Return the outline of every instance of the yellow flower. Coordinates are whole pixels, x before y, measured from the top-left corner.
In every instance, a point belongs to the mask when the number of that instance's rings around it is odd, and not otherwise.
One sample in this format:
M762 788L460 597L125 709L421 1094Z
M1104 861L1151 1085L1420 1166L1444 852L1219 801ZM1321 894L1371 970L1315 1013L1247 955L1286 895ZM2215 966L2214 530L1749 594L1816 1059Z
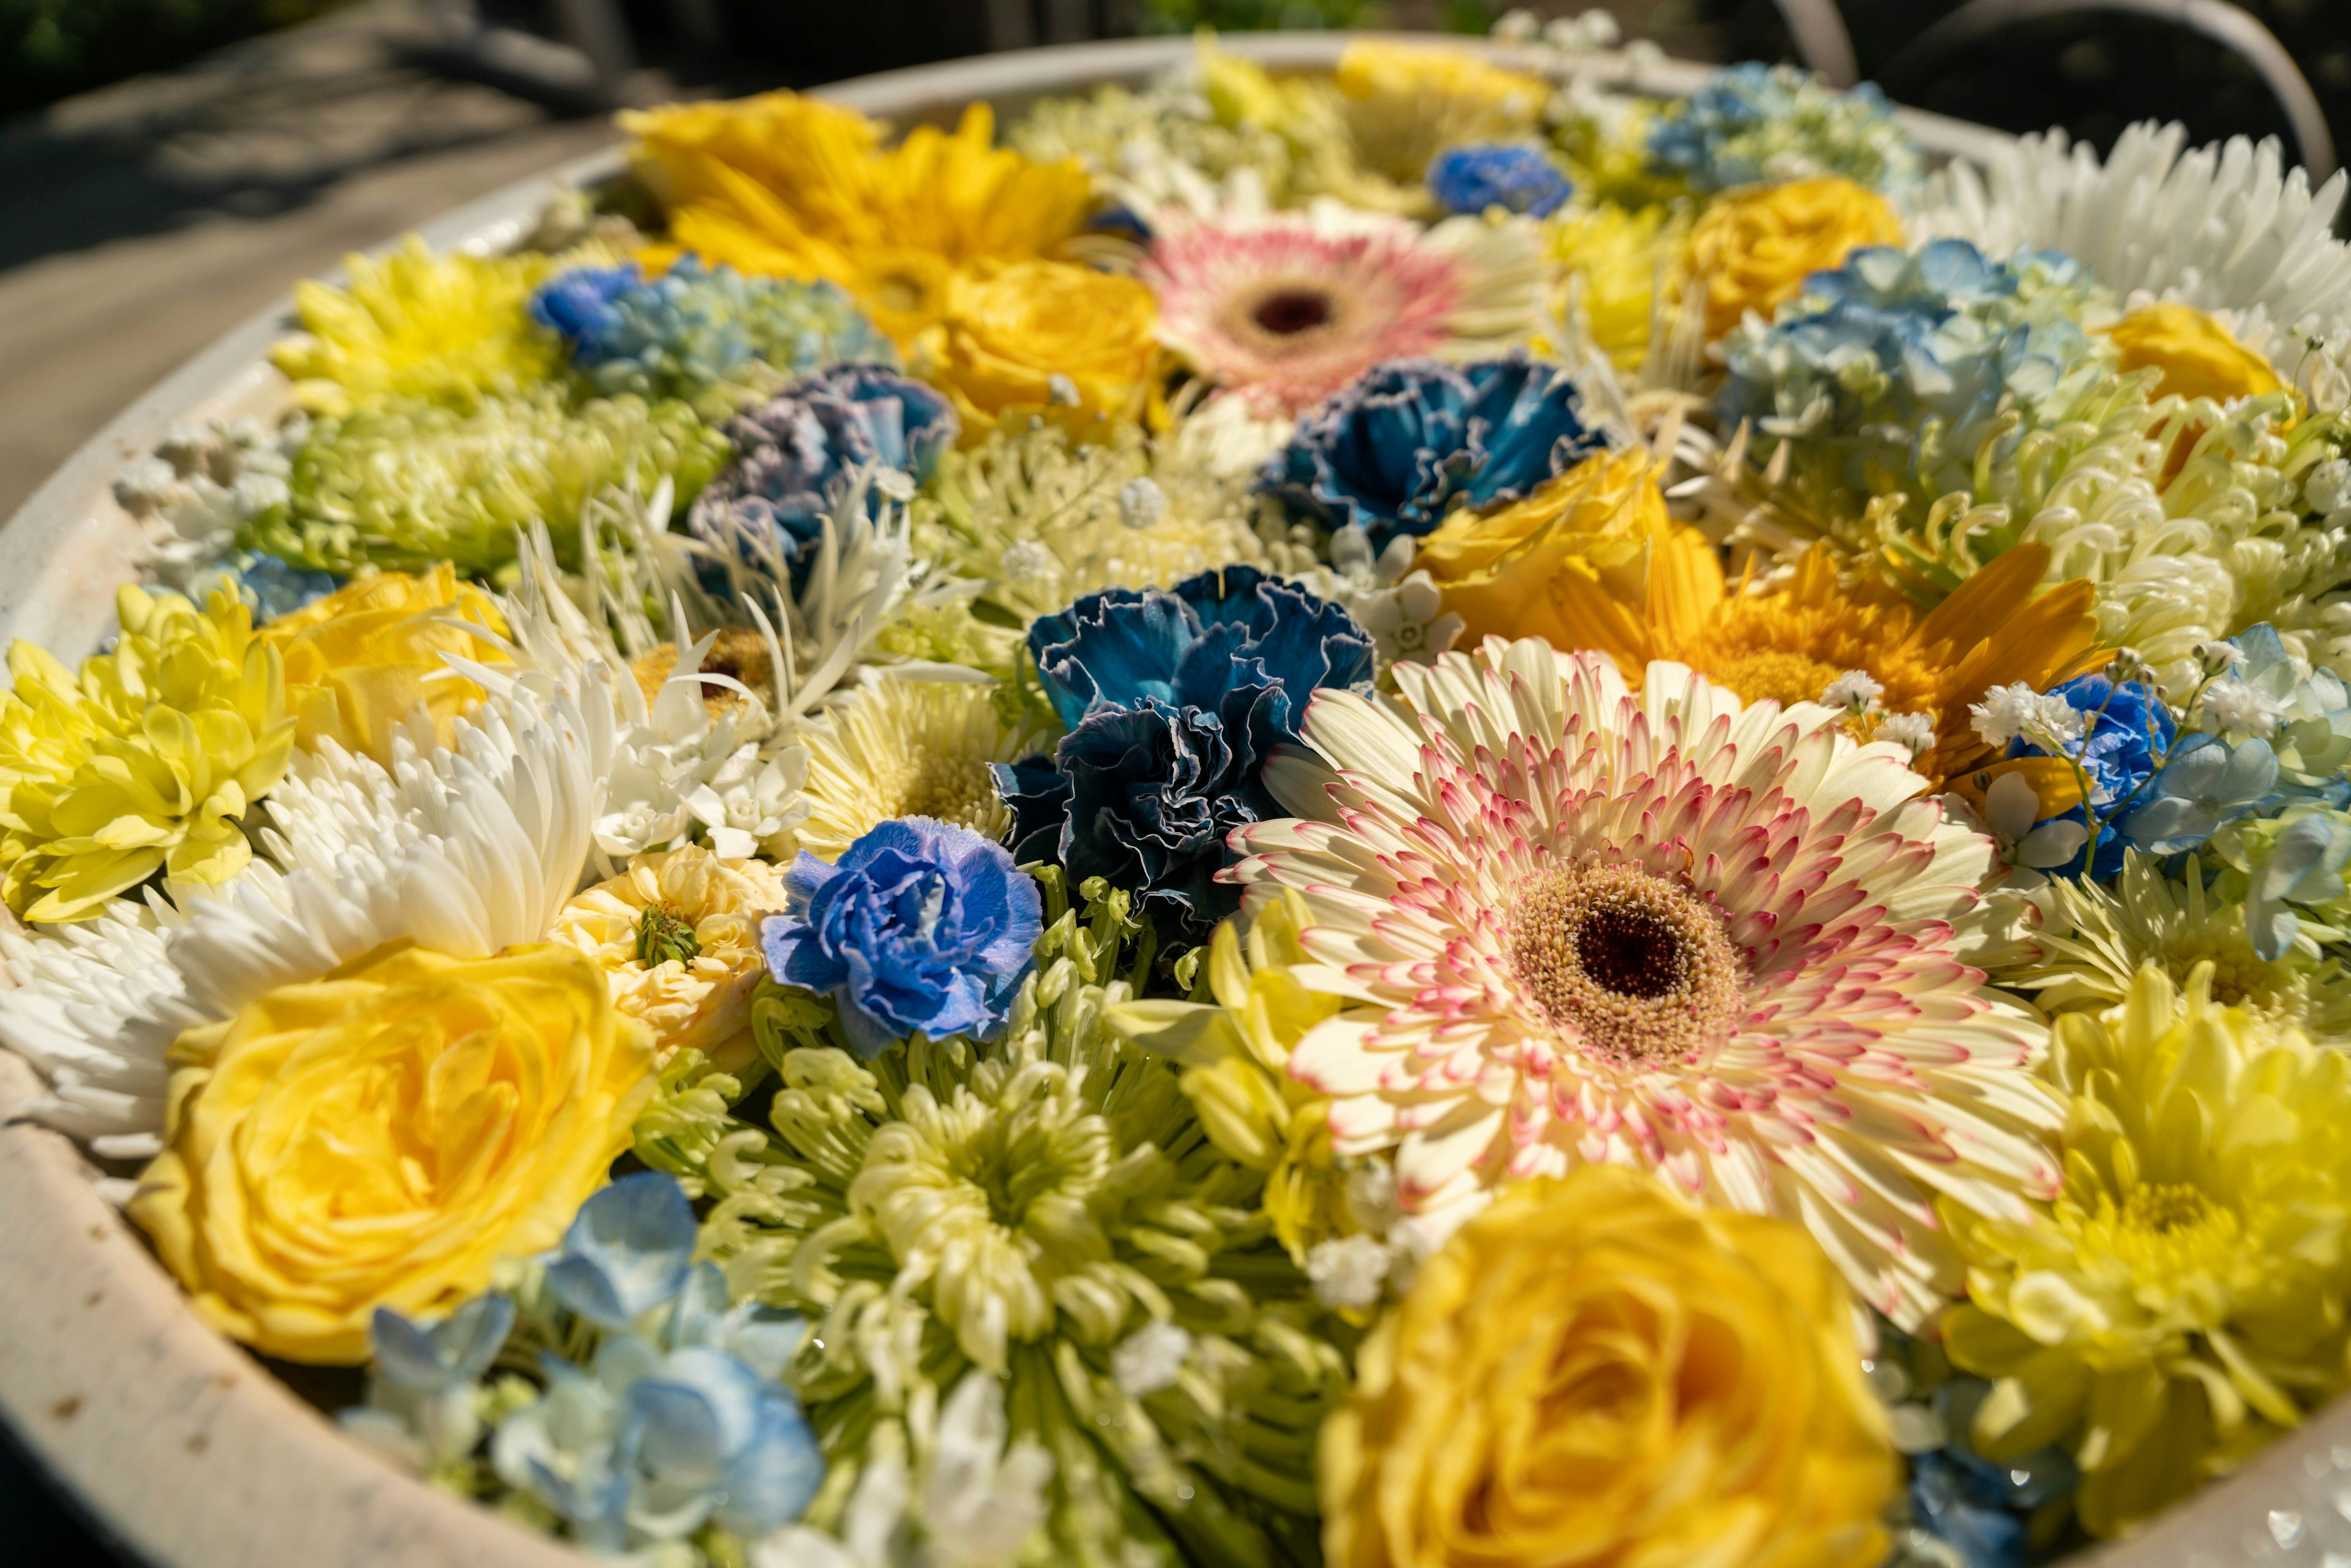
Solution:
M1547 225L1548 250L1567 277L1578 280L1582 306L1589 321L1593 340L1621 370L1638 370L1650 348L1654 318L1661 298L1671 295L1675 270L1689 228L1684 210L1656 204L1634 212L1612 205L1562 214Z
M460 582L452 565L443 561L420 577L389 571L354 580L330 595L267 624L259 635L282 654L289 704L298 720L298 743L307 747L326 737L391 767L393 733L417 704L424 705L443 747L450 743L453 723L485 695L479 686L449 670L441 656L445 653L486 663L502 662L506 654L496 644L447 622L461 620L503 636L507 627L489 595L473 584Z
M496 1260L549 1248L629 1143L632 1119L652 1089L652 1059L642 1028L619 1017L597 967L569 946L535 945L468 962L414 948L379 951L318 982L282 987L247 1006L235 1019L186 1032L176 1044L164 1152L149 1167L129 1208L209 1322L265 1354L311 1363L358 1364L367 1357L369 1319L379 1305L418 1317L445 1312L487 1287Z
M634 156L639 170L670 208L672 246L750 273L831 279L853 294L877 324L905 346L946 312L954 275L975 263L1017 261L1043 255L1081 231L1092 204L1091 182L1075 162L1035 165L1011 151L992 149L993 119L986 105L970 105L955 134L918 126L894 149L878 150L879 126L852 111L780 91L731 103L691 105L622 115L622 127L639 139Z
M1779 304L1796 296L1806 276L1839 266L1852 250L1868 245L1901 245L1904 235L1898 215L1882 195L1842 176L1817 176L1771 186L1753 187L1719 195L1702 212L1690 236L1686 270L1706 291L1708 339L1723 336L1751 309L1768 319Z
M252 629L247 610L230 594L215 593L203 612L180 596L124 585L116 595L122 634L114 651L85 661L77 675L45 651L19 640L8 651L14 690L0 709L0 889L9 908L33 922L72 921L94 916L107 901L161 871L173 878L209 884L229 880L252 856L240 821L249 807L282 779L296 731L286 706L281 659Z
M800 735L809 750L809 771L802 797L810 811L796 831L799 846L826 862L835 861L859 838L883 821L908 816L926 817L968 828L990 839L1000 838L1012 821L995 787L988 764L1015 761L1050 745L1043 734L1001 722L993 688L977 684L884 679L866 686Z
M553 374L560 360L558 338L531 319L527 309L531 293L551 270L551 258L535 255L487 257L462 255L436 257L413 235L402 248L378 261L357 254L347 258L348 288L311 280L296 286L296 308L306 335L284 340L271 351L273 362L295 382L298 400L315 412L340 416L395 396L413 396L470 411L484 396L515 396Z
M1314 1243L1354 1228L1346 1208L1327 1128L1329 1099L1288 1075L1289 1054L1311 1027L1341 1010L1341 999L1308 991L1291 973L1291 967L1311 962L1298 940L1311 917L1301 895L1286 889L1249 921L1245 949L1238 920L1226 920L1216 928L1207 962L1214 1005L1160 999L1130 1000L1112 1007L1103 1017L1108 1029L1181 1067L1179 1082L1215 1146L1247 1168L1267 1173L1262 1204L1279 1239L1301 1266Z
M1458 512L1426 540L1417 564L1431 570L1448 608L1464 614L1467 637L1541 635L1561 650L1594 649L1609 654L1635 686L1650 660L1679 662L1749 701L1817 702L1842 674L1858 669L1880 684L1883 715L1926 714L1937 738L1914 765L1935 780L1961 774L1991 758L1967 711L1990 687L2021 681L2041 691L2095 664L2101 656L2089 581L2073 581L2033 595L2050 563L2047 548L2031 544L2004 552L1924 617L1905 601L1842 586L1832 556L1818 548L1805 553L1786 587L1766 595L1733 591L1714 549L1694 529L1668 521L1641 451L1592 458L1517 503L1486 517Z
M1542 79L1499 68L1464 50L1359 39L1346 47L1334 73L1357 157L1370 170L1405 185L1421 181L1436 153L1449 145L1521 139L1536 127L1552 90Z
M2127 372L2152 367L2163 373L2152 395L2209 398L2220 402L2278 392L2283 386L2266 359L2240 343L2220 323L2204 312L2176 302L2159 302L2131 312L2105 329L2118 350L2117 371Z
M971 269L951 281L944 322L926 334L911 353L915 371L947 391L958 409L967 444L981 442L1001 414L1017 411L1044 413L1080 436L1105 437L1107 424L1139 421L1150 399L1157 359L1155 299L1148 287L1135 279L1067 263L1031 260Z
M1953 1308L1943 1325L1946 1349L1957 1365L1997 1380L1975 1417L1974 1444L1996 1460L2064 1442L2085 1472L2074 1507L2091 1534L2113 1536L2231 1468L2346 1385L2346 1239L2351 1223L2351 1061L2249 1010L2214 1004L2208 963L2191 971L2184 995L2154 966L2140 971L2123 1007L2103 1014L2072 1012L2057 1019L2049 1070L2070 1102L2064 1139L2065 1186L2055 1203L2021 1224L1987 1220L1944 1206L1944 1218L1970 1265L1968 1302Z
M622 874L577 895L558 915L549 938L584 952L608 977L618 1011L649 1028L657 1061L665 1065L680 1050L696 1050L720 1071L738 1072L757 1056L748 1016L752 993L768 973L758 929L765 915L784 912L788 901L775 868L761 860L723 860L699 846L634 856Z
M1408 1295L1361 1347L1353 1403L1324 1424L1321 1463L1326 1559L1332 1568L1469 1568L1757 1565L1782 1568L1873 1568L1886 1550L1877 1515L1895 1487L1896 1466L1879 1407L1862 1379L1850 1298L1841 1277L1802 1228L1776 1219L1686 1207L1653 1177L1611 1166L1583 1166L1566 1179L1540 1178L1507 1189L1422 1268Z

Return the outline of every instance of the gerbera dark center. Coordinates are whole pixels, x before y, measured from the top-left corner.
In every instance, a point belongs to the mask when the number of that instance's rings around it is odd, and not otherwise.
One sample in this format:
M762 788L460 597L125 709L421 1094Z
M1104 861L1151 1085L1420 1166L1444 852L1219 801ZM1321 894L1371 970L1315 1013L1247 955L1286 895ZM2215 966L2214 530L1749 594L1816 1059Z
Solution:
M1536 875L1521 887L1507 915L1508 951L1515 977L1550 1022L1588 1050L1619 1062L1663 1063L1713 1044L1736 1015L1743 993L1741 966L1719 914L1685 886L1632 866L1562 867Z
M1303 289L1285 289L1272 294L1259 302L1251 312L1253 321L1267 332L1280 336L1290 336L1326 325L1332 317L1332 305L1328 294Z

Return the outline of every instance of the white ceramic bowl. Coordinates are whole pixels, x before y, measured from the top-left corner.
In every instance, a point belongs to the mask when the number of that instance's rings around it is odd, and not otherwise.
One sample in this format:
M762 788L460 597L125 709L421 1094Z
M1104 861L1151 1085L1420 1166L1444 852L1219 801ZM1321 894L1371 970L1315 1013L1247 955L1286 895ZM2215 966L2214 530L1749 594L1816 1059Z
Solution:
M151 1568L578 1568L571 1552L410 1479L351 1441L241 1351L198 1321L139 1237L93 1187L85 1160L65 1137L13 1119L38 1087L28 1064L0 1051L0 1414L47 1469ZM283 388L265 352L287 324L290 300L247 320L132 404L68 462L0 531L0 637L28 637L68 657L92 649L110 624L115 585L134 576L141 531L109 492L115 470L180 421L277 410ZM2280 1560L2351 1568L2351 1400L2276 1444L2246 1471L2201 1493L2137 1541L2079 1560L2101 1568L2204 1568ZM950 122L964 102L985 98L1005 110L1040 94L1147 78L1181 59L1189 42L1168 38L1068 46L888 73L819 89L825 97L899 123ZM434 247L496 251L516 243L556 185L594 183L622 167L617 149L570 164L456 210L422 231ZM1325 33L1231 37L1224 47L1276 66L1329 68L1345 40ZM1936 154L1969 158L2002 140L1985 129L1905 110L1907 126ZM1687 91L1707 68L1655 60L1619 68L1627 84L1656 92Z

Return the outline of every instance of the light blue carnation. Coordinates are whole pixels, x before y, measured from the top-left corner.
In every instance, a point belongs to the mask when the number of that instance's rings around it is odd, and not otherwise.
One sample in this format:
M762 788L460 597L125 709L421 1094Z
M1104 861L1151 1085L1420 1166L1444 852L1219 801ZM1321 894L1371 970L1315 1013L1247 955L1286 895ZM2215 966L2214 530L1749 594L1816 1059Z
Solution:
M1449 213L1477 216L1494 207L1537 218L1547 217L1569 200L1573 188L1547 154L1536 147L1507 143L1462 144L1444 150L1430 162L1426 178L1430 192Z

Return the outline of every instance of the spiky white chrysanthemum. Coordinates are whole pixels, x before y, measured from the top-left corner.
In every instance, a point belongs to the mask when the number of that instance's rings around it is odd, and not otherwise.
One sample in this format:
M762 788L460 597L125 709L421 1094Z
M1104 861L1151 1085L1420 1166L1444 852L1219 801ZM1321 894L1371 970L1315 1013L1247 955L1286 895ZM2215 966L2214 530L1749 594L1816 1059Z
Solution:
M1240 828L1238 881L1296 889L1311 913L1300 982L1353 1004L1306 1035L1290 1060L1292 1074L1331 1097L1333 1147L1346 1155L1395 1149L1400 1202L1419 1212L1466 1203L1499 1182L1605 1161L1652 1169L1697 1200L1801 1220L1828 1249L1863 1300L1907 1325L1923 1322L1960 1283L1934 1209L1938 1197L2019 1220L2060 1181L2043 1138L2061 1115L2032 1073L2046 1031L2030 1009L1985 988L1979 962L2013 939L2014 902L1984 891L1999 875L1991 841L1947 817L1896 746L1854 744L1832 708L1740 703L1678 664L1652 663L1636 695L1603 656L1491 638L1480 650L1395 670L1403 704L1318 692L1305 719L1306 753L1277 754L1266 780L1288 808L1314 816Z
M34 1061L52 1091L30 1113L115 1158L153 1155L163 1121L167 1048L182 1030L227 1018L274 987L312 979L387 942L403 937L458 957L486 956L515 943L539 940L580 881L601 781L611 759L610 698L591 686L585 703L570 689L496 695L455 724L452 745L444 748L423 715L396 736L392 768L329 743L296 754L268 804L259 858L234 883L171 902L121 903L88 925L0 939L15 985L0 992L0 1042Z
M1955 161L1935 179L1933 194L1910 221L1913 240L1950 235L1970 239L1989 255L2007 256L2021 246L2056 249L2084 263L2117 296L2175 299L2209 311L2232 313L2240 338L2250 342L2280 332L2266 347L2282 375L2292 381L2302 365L2306 338L2336 336L2351 326L2351 250L2335 236L2333 225L2346 189L2346 174L2339 171L2314 194L2305 170L2288 167L2275 137L2254 143L2242 136L2188 152L2185 126L2147 121L2127 127L2105 160L2060 130L2023 137L2000 150L1981 176L1964 160Z

